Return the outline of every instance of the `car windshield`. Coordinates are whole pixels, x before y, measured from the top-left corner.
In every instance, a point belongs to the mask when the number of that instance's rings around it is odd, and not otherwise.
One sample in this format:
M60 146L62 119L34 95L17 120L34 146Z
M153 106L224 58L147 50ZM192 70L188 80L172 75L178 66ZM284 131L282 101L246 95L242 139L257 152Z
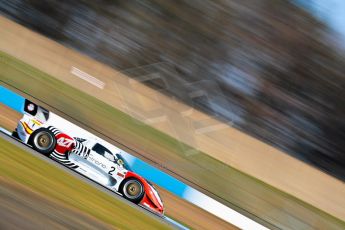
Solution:
M108 149L102 145L98 143L97 143L93 146L92 150L108 159L109 160L116 163L121 166L125 168L126 169L131 171L131 170L126 160L119 154L115 154L115 155Z
M93 146L92 150L101 155L107 158L107 159L111 158L108 156L112 155L113 157L113 155L110 150L105 147L102 145L98 143L97 143Z

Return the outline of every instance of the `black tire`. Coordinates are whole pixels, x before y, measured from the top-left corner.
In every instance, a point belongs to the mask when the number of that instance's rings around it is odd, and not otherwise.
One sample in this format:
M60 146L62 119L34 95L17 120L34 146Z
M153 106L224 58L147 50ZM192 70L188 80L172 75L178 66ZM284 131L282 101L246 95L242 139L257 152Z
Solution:
M31 135L29 139L28 144L32 146L32 148L38 152L47 156L48 156L54 151L56 144L56 139L54 133L49 130L45 128L41 128L39 129L34 131Z
M138 203L141 201L145 193L143 184L138 180L135 178L128 178L121 184L121 188L120 191L125 198L130 201L137 204Z

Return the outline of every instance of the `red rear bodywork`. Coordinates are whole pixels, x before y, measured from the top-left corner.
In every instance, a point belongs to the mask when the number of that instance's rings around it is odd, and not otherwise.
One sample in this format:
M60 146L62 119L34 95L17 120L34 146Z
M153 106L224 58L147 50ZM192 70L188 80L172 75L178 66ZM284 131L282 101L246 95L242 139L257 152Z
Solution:
M142 206L149 209L154 212L162 216L164 215L164 209L163 204L158 194L158 193L153 186L148 183L145 179L137 174L130 171L128 171L125 176L125 179L130 178L135 178L137 179L143 184L145 193L142 199L139 203Z

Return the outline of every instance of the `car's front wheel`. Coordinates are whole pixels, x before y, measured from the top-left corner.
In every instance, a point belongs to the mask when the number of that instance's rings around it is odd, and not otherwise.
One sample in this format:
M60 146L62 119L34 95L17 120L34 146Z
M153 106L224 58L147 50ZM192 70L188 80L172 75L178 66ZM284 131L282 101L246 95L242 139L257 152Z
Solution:
M39 129L34 131L31 135L29 140L29 144L32 145L33 149L34 149L40 153L45 154L43 155L48 155L54 151L56 144L56 139L53 133L49 130L45 128L41 128Z
M129 200L135 203L139 203L143 197L144 195L144 188L141 182L138 180L134 178L130 178L123 183L121 191L124 197Z

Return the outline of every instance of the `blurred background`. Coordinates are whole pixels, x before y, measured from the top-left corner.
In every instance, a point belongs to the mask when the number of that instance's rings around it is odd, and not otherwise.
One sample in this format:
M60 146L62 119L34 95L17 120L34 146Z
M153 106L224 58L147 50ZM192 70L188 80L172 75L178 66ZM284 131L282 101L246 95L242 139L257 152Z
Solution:
M298 158L317 166L339 178L345 179L345 155L343 150L345 146L345 97L344 93L345 83L344 73L345 69L345 1L341 0L255 0L234 1L228 0L198 1L194 0L161 1L149 0L135 1L97 0L93 1L81 0L68 1L64 0L14 0L0 2L0 10L2 14L65 45L78 50L117 69L124 70L129 75L136 78L141 70L150 73L160 72L163 79L145 81L146 84L211 114L219 119L229 121L237 128L276 147ZM197 94L190 94L191 90L201 92Z

